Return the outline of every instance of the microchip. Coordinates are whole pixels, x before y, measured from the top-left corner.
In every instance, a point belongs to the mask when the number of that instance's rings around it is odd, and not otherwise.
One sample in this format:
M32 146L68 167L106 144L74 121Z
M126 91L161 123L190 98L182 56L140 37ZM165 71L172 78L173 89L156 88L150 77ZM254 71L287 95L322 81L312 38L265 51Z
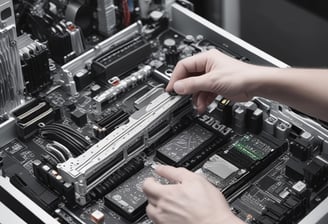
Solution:
M211 137L213 137L213 133L199 125L196 124L191 126L177 135L162 146L157 150L157 157L164 162L171 165L178 166L190 158L196 153L201 150Z
M145 208L147 204L147 198L142 190L142 186L145 179L149 177L153 177L156 180L164 184L168 182L162 178L157 175L154 171L152 167L146 167L140 171L105 196L105 205L109 208L113 210L125 218L132 222L136 220L142 216L145 212Z
M276 181L270 177L268 176L266 176L260 180L257 184L261 189L265 191L273 185L274 185Z
M238 168L229 162L225 160L221 157L217 155L213 155L203 166L204 171L208 171L217 176L223 179L225 179L231 175L239 170Z

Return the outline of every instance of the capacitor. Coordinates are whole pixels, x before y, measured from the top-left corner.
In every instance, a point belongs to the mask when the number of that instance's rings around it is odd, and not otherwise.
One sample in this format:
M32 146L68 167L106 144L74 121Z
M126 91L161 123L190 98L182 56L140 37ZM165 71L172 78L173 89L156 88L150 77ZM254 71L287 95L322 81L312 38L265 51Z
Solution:
M195 40L194 36L190 35L186 35L184 41L186 44L191 44L195 42Z
M164 15L164 13L160 11L155 10L150 13L150 18L155 22L159 21Z
M178 62L180 54L178 50L176 45L176 41L173 39L169 38L165 40L164 41L165 51L165 55L166 63L169 65L176 65L177 61Z

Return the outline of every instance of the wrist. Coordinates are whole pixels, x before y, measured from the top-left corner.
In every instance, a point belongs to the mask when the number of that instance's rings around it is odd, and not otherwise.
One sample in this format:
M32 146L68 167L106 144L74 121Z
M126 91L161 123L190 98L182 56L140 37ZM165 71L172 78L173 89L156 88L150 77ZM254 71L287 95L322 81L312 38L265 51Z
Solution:
M246 94L251 98L255 96L259 96L266 97L267 95L271 95L271 91L274 91L274 87L273 89L272 86L275 82L274 80L276 79L280 69L279 68L262 66L253 66L253 69L250 69L248 72L246 84Z

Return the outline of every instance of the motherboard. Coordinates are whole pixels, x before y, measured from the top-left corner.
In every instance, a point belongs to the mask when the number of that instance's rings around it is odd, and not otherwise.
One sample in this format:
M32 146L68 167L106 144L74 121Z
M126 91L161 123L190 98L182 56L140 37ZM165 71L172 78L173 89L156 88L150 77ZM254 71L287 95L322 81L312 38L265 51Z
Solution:
M139 223L152 223L145 213L147 199L142 190L142 182L149 176L164 184L169 182L154 172L154 166L161 164L183 167L200 174L221 191L227 199L234 214L247 223L258 224L275 224L298 223L328 196L328 131L323 125L304 115L299 114L276 102L257 97L247 102L233 102L223 96L218 96L204 114L199 115L193 109L191 97L166 92L165 88L178 61L196 54L212 49L216 49L236 59L249 63L271 66L279 66L279 62L258 55L256 50L250 51L235 42L229 34L215 33L212 25L204 26L203 20L192 13L192 4L187 1L116 1L100 0L95 1L19 0L15 1L1 1L0 54L1 75L0 86L1 96L0 201L20 216L26 223L45 223L43 219L24 204L22 199L12 193L12 188L18 189L25 197L51 217L46 223L64 223L70 224L93 223L114 223L118 224ZM190 25L196 24L190 32L182 25L188 16L194 17Z

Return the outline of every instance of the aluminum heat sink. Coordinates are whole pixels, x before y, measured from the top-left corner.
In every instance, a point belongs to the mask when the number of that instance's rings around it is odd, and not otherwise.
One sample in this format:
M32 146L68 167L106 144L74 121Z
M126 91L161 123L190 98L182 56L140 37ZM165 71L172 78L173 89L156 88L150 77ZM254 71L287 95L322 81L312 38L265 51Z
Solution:
M15 25L14 11L13 10L12 1L0 0L0 115L4 114L9 112L16 107L21 104L23 98L24 84L20 60L19 54L16 42L17 37Z

